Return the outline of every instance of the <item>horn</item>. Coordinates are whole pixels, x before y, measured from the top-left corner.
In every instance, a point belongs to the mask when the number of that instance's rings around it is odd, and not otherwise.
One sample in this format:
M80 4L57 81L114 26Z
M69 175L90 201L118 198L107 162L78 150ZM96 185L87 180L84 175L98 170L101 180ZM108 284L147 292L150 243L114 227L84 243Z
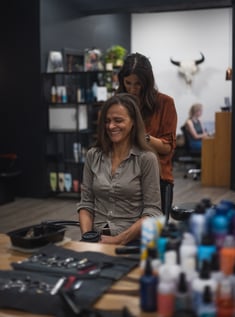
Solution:
M197 65L203 62L205 59L204 55L200 52L201 56L202 57L198 60L195 60L195 64Z
M174 61L171 57L170 59L171 63L177 66L180 66L180 62L176 61Z

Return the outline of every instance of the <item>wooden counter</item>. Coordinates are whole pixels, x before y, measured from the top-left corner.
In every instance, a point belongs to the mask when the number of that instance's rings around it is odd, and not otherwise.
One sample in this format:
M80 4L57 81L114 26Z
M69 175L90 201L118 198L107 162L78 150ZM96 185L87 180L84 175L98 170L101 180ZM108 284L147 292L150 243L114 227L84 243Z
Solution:
M126 306L134 316L145 317L151 317L156 316L156 313L144 313L140 311L139 302L139 296L126 294L125 295L124 291L122 295L112 293L112 290L116 290L120 291L125 290L134 290L138 295L139 286L139 282L138 282L140 274L139 268L136 268L125 277L111 286L111 291L104 294L95 304L95 308L100 309L115 309L119 310ZM30 256L30 254L20 252L12 249L10 241L7 235L3 234L0 234L0 270L11 269L10 263L22 260ZM91 243L70 241L64 245L65 248L70 249L76 251L92 251L101 252L105 253L109 255L115 255L115 245L109 245L97 243ZM0 317L32 317L41 316L48 317L48 315L38 315L14 310L4 309L0 309Z
M206 186L225 187L230 187L231 169L231 129L232 119L231 112L217 112L215 115L215 134L213 137L209 137L202 140L202 145L201 178L202 185Z

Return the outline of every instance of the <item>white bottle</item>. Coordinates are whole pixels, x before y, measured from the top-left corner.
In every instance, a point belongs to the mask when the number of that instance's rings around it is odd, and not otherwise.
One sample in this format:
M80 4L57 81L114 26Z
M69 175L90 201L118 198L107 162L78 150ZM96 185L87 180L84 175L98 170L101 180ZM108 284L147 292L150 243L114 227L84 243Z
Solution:
M180 263L180 265L184 267L186 266L185 262L188 262L188 258L191 258L191 261L195 261L194 266L196 270L196 260L197 250L197 246L195 242L195 239L193 235L187 232L186 231L183 235L182 241L179 249Z
M192 233L195 238L196 244L198 245L202 244L201 243L202 236L206 233L206 225L205 212L205 208L204 204L200 203L201 204L196 205L194 213L192 213L189 219L189 229L190 233Z
M166 252L165 253L165 260L164 264L161 264L158 269L159 273L159 275L164 276L162 275L168 274L170 278L174 280L176 282L178 279L180 272L182 271L180 266L177 263L177 254L175 250L170 250Z

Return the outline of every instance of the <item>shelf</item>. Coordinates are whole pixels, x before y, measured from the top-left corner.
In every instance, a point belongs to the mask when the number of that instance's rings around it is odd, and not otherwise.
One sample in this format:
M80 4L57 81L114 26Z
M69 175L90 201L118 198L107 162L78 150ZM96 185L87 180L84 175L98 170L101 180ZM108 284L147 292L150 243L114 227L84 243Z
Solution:
M78 200L80 196L80 192L63 192L62 190L69 187L62 187L62 174L69 174L72 182L72 189L76 189L75 181L78 181L78 190L82 181L84 161L87 150L97 139L97 129L99 110L104 101L97 101L92 92L92 87L95 82L103 89L104 85L108 91L108 83L110 86L110 80L112 71L98 71L89 71L44 73L42 77L44 107L47 109L47 137L46 150L47 154L46 159L48 177L47 184L50 194L57 197L70 198ZM81 159L78 163L74 159L74 144L79 142L80 146ZM55 192L52 190L56 188Z

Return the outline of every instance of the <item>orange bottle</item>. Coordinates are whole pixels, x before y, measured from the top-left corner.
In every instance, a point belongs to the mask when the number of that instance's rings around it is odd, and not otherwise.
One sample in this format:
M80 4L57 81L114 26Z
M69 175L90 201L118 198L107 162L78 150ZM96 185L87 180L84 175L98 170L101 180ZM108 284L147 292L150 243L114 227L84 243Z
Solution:
M225 239L224 243L221 249L220 250L220 269L225 276L233 274L233 268L235 264L235 240L233 236L231 235L227 235Z

